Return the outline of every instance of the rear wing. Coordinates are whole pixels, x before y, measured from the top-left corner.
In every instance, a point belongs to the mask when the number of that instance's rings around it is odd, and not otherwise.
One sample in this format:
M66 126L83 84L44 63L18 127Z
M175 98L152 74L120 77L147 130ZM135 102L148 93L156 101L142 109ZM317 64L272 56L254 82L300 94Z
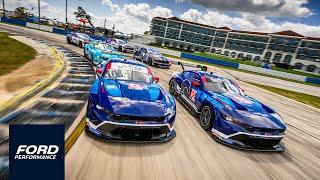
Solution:
M208 70L207 66L193 64L187 63L183 63L179 61L178 62L178 63L176 64L181 65L182 70L185 71L185 67L189 67L194 68L189 70L192 70L194 69L197 70L207 71L207 68Z

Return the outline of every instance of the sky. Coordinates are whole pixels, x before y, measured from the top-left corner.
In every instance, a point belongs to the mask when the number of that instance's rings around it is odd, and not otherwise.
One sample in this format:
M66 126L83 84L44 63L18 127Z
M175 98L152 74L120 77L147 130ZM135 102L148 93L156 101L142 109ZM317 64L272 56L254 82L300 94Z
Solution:
M217 27L226 26L232 29L249 31L276 32L286 30L292 30L305 36L320 37L320 0L68 0L68 20L71 22L77 22L73 13L79 5L84 9L92 16L94 26L103 26L105 18L107 28L111 28L115 24L115 29L125 33L141 33L150 30L150 22L152 18L156 16L167 17L175 16L182 19L210 25ZM64 22L65 20L65 6L66 0L40 0L41 8L41 15ZM6 9L11 10L21 6L28 8L32 13L37 14L37 0L5 0Z

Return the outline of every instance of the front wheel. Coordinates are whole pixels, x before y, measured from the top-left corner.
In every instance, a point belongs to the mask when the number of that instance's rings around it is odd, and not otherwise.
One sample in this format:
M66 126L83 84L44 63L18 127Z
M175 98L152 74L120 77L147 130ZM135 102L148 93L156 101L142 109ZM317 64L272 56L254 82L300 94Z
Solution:
M174 84L174 80L171 80L169 86L169 92L171 95L176 96L176 92Z
M211 107L206 105L206 106L203 107L200 114L200 124L203 129L207 131L211 130L212 127L214 123L214 112Z

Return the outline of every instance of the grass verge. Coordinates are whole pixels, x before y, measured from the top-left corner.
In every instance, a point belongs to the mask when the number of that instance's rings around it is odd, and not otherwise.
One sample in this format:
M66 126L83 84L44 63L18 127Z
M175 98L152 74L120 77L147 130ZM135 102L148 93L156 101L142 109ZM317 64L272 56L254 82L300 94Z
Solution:
M302 93L300 93L292 91L282 89L269 86L267 86L250 82L245 82L264 89L278 94L300 102L314 107L316 108L320 108L320 97L310 95Z
M14 70L20 67L35 57L37 53L36 50L29 46L14 39L10 38L8 33L4 33L0 32L0 41L1 39L0 48L0 76L9 73Z
M232 68L224 66L220 66L218 65L205 62L198 61L189 59L182 58L180 57L174 56L167 54L163 54L164 56L173 58L180 59L186 61L197 63L205 65L215 66L220 68L223 69L227 69L237 71L244 72L246 73L258 75L268 77L284 80L297 83L309 85L317 87L320 87L320 85L319 84L315 84L306 82L299 81L286 78L278 77L279 76L274 76L266 74L259 73L246 70Z

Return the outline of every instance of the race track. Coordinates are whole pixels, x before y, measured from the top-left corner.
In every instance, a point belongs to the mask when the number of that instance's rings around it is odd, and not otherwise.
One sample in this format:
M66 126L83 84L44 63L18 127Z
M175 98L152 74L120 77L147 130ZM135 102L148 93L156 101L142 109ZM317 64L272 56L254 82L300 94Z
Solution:
M320 175L320 110L247 84L242 82L239 82L247 94L254 97L277 110L285 120L288 128L284 142L287 150L283 153L274 153L242 151L227 147L218 143L211 138L210 134L203 131L195 118L177 101L177 115L175 127L178 136L171 141L166 143L136 144L107 142L93 138L85 133L82 133L79 138L67 154L65 159L66 163L66 179L154 179L275 179L318 179ZM83 50L74 46L66 45L65 38L61 36L33 30L24 30L24 32L34 36L38 36L53 41L58 42L70 49L79 53L83 53ZM160 77L160 85L168 91L168 82L173 71L180 71L180 67L175 65L169 70L152 68L153 72ZM226 72L211 66L210 70L223 74ZM22 31L24 28L15 28L15 31Z

